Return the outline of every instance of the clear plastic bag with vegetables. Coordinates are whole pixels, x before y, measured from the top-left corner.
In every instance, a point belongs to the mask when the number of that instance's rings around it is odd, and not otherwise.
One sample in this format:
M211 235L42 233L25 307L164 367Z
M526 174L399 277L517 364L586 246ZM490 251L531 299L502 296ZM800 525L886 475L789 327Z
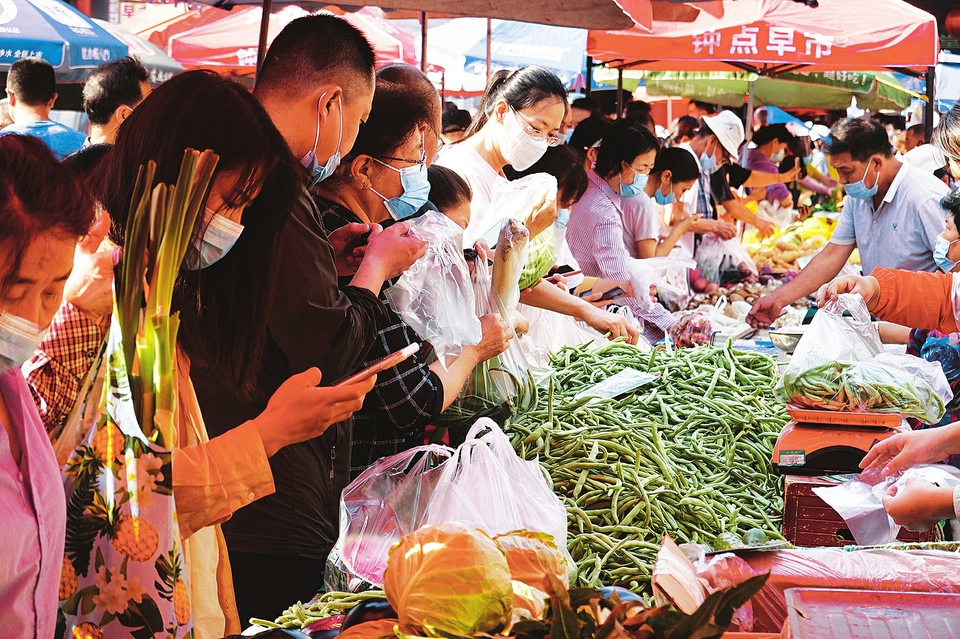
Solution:
M497 310L506 320L512 320L513 314L520 297L521 288L519 284L528 253L530 234L524 225L516 219L509 218L503 221L496 246L491 276L491 289Z
M537 383L526 363L526 357L516 340L510 340L507 349L499 355L477 365L468 378L457 399L433 422L437 425L449 428L451 432L452 442L456 443L462 440L467 429L480 417L490 417L499 424L518 412L527 410L536 404L538 397ZM478 316L500 312L499 305L491 291L491 278L485 259L478 255L471 262L471 266Z
M544 173L537 173L513 181L499 180L494 183L491 205L483 215L482 223L475 237L464 237L464 248L470 248L481 236L492 247L497 240L497 235L503 221L511 218L526 223L531 215L546 203L557 200L557 182L554 176Z
M521 290L529 288L537 284L542 278L546 276L556 263L559 249L563 242L566 228L556 223L530 240L524 267L519 280L519 286Z
M725 241L712 234L708 234L703 237L695 255L697 266L704 278L711 282L715 282L722 286L733 284L744 280L752 276L758 276L758 270L755 263L737 237Z
M384 295L393 310L424 340L433 345L440 362L445 364L445 356L459 356L463 345L478 345L482 336L480 322L475 312L476 303L468 266L461 251L462 229L445 215L435 211L429 211L417 220L411 233L427 243L427 253L413 264Z
M802 407L825 410L899 413L929 423L936 423L943 415L946 403L952 396L948 383L939 366L905 355L891 357L883 353L883 347L862 297L854 294L842 294L837 300L827 303L816 315L799 343L791 361L784 372L778 390L788 401Z

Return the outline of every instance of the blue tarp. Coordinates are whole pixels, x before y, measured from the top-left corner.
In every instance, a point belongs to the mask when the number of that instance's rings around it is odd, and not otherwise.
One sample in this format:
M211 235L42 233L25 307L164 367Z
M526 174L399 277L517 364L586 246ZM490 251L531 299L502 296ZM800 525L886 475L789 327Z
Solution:
M533 65L541 66L554 71L566 82L580 74L584 68L587 30L517 22L504 21L495 25L491 33L491 66L495 68L517 68ZM484 37L464 53L467 65L478 63L484 64L486 59L486 41Z
M25 57L38 57L48 61L57 71L59 81L82 80L90 70L109 60L127 56L127 47L73 7L59 0L0 0L0 71L5 71L16 61Z

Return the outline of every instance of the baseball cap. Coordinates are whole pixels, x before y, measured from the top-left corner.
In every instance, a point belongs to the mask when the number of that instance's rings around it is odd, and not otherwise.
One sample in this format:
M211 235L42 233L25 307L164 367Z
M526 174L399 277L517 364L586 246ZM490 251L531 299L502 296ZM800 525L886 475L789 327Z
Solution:
M724 148L735 162L739 156L739 149L745 138L744 127L738 116L731 111L723 111L713 116L702 116L703 123L714 133Z

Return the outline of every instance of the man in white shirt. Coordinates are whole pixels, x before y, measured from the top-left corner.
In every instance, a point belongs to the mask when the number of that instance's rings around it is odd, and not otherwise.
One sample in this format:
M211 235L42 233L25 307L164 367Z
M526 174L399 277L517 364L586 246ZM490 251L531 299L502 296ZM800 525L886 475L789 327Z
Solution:
M939 205L940 200L950 190L931 174L902 163L895 158L884 128L872 119L847 118L833 125L827 151L847 194L837 227L830 241L796 278L755 303L747 319L754 326L769 326L785 306L815 291L838 274L856 247L860 250L863 273L868 274L877 266L915 271L937 271L933 255L936 239L945 227L945 212Z

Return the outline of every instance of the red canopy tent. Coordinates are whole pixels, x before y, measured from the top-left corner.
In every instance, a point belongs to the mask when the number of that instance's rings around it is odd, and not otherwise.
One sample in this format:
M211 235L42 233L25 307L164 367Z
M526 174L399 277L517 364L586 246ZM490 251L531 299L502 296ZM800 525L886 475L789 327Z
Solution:
M208 68L223 72L234 72L240 75L254 75L257 61L258 43L262 9L258 7L248 7L226 14L220 19L171 36L167 44L168 54L187 68ZM374 48L378 66L399 62L417 65L414 36L392 25L370 8L363 8L354 13L335 11L363 32ZM268 43L272 41L289 22L311 13L295 5L286 5L272 13L268 33Z
M671 71L715 71L748 70L768 75L802 68L806 71L864 71L888 68L921 72L936 64L939 47L936 22L933 16L900 0L819 0L818 8L786 0L726 0L710 3L712 9L699 11L691 22L658 20L655 12L651 32L637 28L621 31L590 31L588 38L588 55L613 67Z

